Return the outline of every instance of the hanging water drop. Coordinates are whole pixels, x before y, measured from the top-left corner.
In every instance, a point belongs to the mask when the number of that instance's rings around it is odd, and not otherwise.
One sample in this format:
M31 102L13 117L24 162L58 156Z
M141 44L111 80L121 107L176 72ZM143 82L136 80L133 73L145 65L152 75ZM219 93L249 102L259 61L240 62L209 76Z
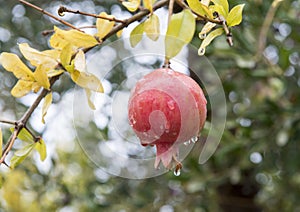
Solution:
M191 138L192 143L196 143L198 140L198 136L195 136Z
M181 170L179 168L178 170L174 170L174 175L176 176L180 176L181 172Z
M190 144L190 140L186 141L183 143L186 147L187 146Z

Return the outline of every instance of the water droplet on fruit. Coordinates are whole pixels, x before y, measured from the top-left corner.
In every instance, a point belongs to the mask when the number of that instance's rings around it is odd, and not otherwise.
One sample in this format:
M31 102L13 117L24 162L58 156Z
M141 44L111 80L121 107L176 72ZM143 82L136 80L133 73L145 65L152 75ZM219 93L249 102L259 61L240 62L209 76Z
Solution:
M202 39L206 38L206 33L202 34L199 34L199 38Z
M200 55L204 55L205 51L205 48L199 48L198 53Z
M175 168L174 173L175 176L180 176L181 172L181 169L176 170Z
M188 145L190 144L190 140L186 141L183 143L183 144L187 146Z
M175 107L174 102L175 101L171 100L167 102L167 104L170 110L174 110Z
M194 144L195 143L198 141L198 136L195 136L191 138L191 140Z

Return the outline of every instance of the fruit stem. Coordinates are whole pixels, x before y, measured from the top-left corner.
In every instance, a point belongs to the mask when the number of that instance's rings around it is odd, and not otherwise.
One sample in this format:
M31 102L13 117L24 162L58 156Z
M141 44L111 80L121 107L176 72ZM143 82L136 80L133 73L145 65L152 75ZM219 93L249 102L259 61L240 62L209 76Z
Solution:
M168 25L169 25L171 21L171 17L173 13L173 9L175 0L171 0L169 1L168 14ZM170 61L168 57L166 55L164 65L163 67L166 68L170 68Z

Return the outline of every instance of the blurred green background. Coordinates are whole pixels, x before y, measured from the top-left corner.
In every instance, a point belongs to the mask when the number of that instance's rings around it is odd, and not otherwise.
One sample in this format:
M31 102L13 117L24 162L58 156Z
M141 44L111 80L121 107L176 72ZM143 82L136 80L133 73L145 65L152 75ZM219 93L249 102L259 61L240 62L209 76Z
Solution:
M0 169L0 211L121 211L159 211L163 212L182 211L300 211L300 144L300 21L300 0L279 2L278 8L274 8L274 16L267 17L270 22L269 30L263 26L272 2L259 0L243 1L228 1L231 6L241 3L245 3L242 23L233 29L234 47L228 47L224 36L217 39L206 49L206 55L217 71L222 81L227 101L227 120L225 132L215 154L203 165L198 164L199 149L202 142L197 142L192 151L183 162L184 168L181 175L176 178L171 171L158 177L142 180L133 180L112 176L97 167L89 160L80 147L73 132L69 129L71 118L52 118L44 127L36 124L40 119L40 113L36 113L29 123L31 128L43 135L48 147L48 157L46 163L41 163L35 155L27 159L12 172L2 165ZM19 54L17 43L27 42L32 46L40 50L48 49L48 37L43 36L42 31L53 29L53 24L60 25L31 8L25 7L14 0L0 0L0 50ZM15 81L13 76L0 67L0 118L15 120L22 115L34 97L17 100L12 97L9 92ZM30 1L55 14L59 4L91 13L99 13L103 11L129 16L117 0L106 1L102 0L92 1L88 0L74 1L36 1ZM69 105L63 100L69 98L69 91L74 87L68 77L62 77L55 86L54 107L68 110ZM94 23L94 19L68 14L63 18L76 25ZM94 123L84 127L87 141L95 135L95 128L107 136L107 128L98 129ZM1 124L5 140L10 136L7 126ZM192 44L199 46L200 42L196 33ZM113 80L118 81L118 76L109 76ZM118 39L114 36L108 42ZM53 127L59 123L60 129ZM266 34L261 34L261 30L265 30ZM200 23L197 30L202 29Z

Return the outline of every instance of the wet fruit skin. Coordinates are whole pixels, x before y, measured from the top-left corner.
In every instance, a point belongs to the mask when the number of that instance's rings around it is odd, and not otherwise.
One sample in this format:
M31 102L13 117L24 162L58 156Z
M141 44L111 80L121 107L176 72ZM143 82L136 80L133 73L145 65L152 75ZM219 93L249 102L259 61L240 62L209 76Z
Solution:
M198 135L204 124L206 119L206 99L200 87L192 78L168 68L163 68L155 70L138 81L136 85L133 89L128 104L128 114L129 122L137 136L138 136L143 146L151 145L155 145L157 149L157 153L156 158L155 165L156 169L161 161L166 168L170 169L174 165L180 164L177 159L178 155L178 148L180 144L185 142Z

